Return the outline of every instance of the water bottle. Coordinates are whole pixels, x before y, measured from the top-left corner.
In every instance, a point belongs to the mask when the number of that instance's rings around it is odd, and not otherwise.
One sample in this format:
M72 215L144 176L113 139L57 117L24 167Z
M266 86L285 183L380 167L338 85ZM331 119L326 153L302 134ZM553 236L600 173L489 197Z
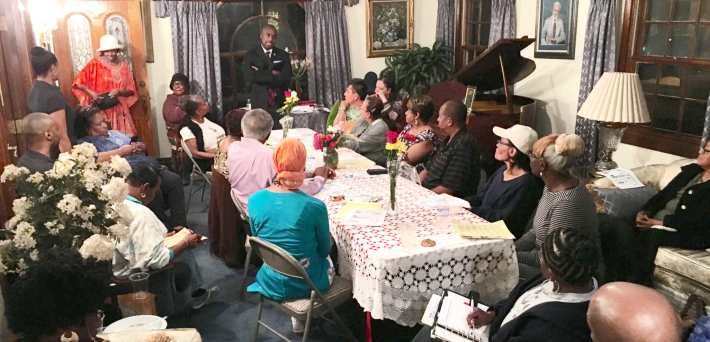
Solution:
M251 110L252 108L250 99L248 99L246 105L247 110Z
M450 209L448 203L442 200L437 204L435 209L436 213L436 222L437 234L447 234L449 227L449 215Z

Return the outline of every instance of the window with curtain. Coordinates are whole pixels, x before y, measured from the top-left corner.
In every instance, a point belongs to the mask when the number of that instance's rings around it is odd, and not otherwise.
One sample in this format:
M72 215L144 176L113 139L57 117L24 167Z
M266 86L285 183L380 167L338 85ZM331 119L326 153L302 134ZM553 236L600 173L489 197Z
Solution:
M652 121L649 125L637 125L630 127L624 137L623 142L668 153L692 157L696 157L702 133L710 91L710 0L626 0L626 10L621 42L630 42L622 45L619 67L622 71L639 73ZM633 13L630 8L638 8Z
M261 1L241 2L226 2L219 9L217 14L221 63L221 72L224 112L244 106L249 95L245 93L245 82L241 70L241 65L246 52L260 44L260 28L267 24L274 25L277 29L277 40L276 47L283 49L288 48L293 58L305 59L305 9L296 1Z
M459 2L459 12L461 16L462 30L460 38L457 34L457 37L460 42L456 62L456 69L459 69L474 59L488 48L488 44L491 22L491 0L465 0Z

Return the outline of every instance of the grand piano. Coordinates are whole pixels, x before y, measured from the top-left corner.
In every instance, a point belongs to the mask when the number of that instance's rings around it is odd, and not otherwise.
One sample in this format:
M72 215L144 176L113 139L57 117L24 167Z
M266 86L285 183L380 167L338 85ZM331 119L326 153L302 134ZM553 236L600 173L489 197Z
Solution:
M530 75L535 69L535 62L520 55L520 51L532 44L535 40L526 36L518 39L502 39L456 73L449 80L432 85L427 93L432 99L437 110L446 102L450 100L463 101L468 86L476 86L477 90L472 112L467 121L467 127L476 139L481 149L483 167L489 175L501 164L494 159L497 137L491 132L494 125L506 128L519 123L529 125L533 123L537 104L535 99L510 94L508 90L510 86ZM484 94L484 92L504 88L504 94ZM429 121L437 130L436 123L437 114Z

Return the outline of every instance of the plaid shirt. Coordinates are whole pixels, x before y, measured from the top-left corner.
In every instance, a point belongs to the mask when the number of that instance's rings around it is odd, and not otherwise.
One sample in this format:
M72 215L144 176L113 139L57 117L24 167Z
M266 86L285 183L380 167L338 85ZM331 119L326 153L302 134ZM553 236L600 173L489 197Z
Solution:
M431 190L438 186L442 186L453 191L454 196L461 198L475 194L480 176L480 172L478 166L478 148L475 139L465 127L457 132L453 137L446 138L437 148L432 156L426 167L428 172L421 185Z

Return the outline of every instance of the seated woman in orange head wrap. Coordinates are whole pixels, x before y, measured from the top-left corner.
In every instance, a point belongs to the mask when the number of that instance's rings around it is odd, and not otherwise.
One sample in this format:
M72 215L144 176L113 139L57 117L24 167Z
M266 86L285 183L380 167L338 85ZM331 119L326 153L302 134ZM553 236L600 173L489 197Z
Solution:
M331 246L327 208L323 202L297 189L303 184L305 176L303 172L306 165L306 149L303 143L293 138L288 138L281 141L273 153L274 166L278 174L275 184L250 196L248 202L251 229L254 236L279 246L292 255L304 267L312 281L322 293L328 292L334 273L329 257ZM289 299L309 298L311 291L307 284L302 280L282 275L263 265L256 276L256 282L247 288L249 292L258 292L276 301L281 301ZM294 331L301 330L298 323L294 321Z

